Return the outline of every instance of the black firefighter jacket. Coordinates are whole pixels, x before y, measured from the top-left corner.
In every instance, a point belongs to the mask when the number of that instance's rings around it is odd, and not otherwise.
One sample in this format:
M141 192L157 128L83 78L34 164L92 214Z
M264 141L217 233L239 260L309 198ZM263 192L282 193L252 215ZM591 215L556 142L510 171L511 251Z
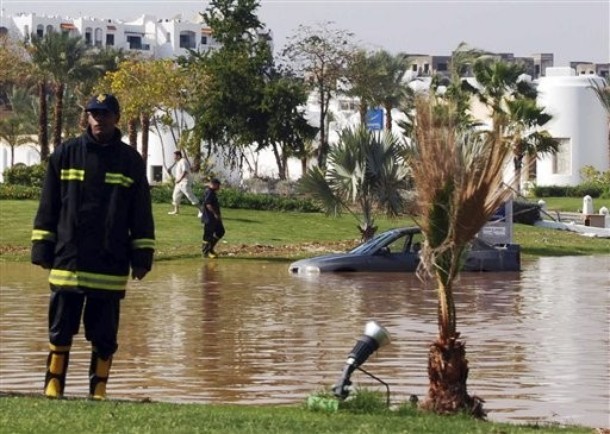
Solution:
M107 294L123 297L131 267L140 267L151 270L154 248L154 228L149 187L142 158L136 150L120 140L121 134L117 128L112 142L103 146L95 142L88 131L79 138L68 141L56 148L50 158L32 234L32 263L51 268L49 279L52 288L90 293Z

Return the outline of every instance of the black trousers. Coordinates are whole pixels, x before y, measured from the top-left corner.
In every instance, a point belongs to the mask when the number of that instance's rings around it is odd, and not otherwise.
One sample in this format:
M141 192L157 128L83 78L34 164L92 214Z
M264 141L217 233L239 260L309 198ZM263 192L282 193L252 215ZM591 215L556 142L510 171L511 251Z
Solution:
M222 220L211 220L204 224L203 240L209 242L216 241L223 237L225 233L225 229Z
M118 347L117 338L119 325L120 307L120 298L116 297L107 298L66 291L52 291L50 296L48 326L50 344L58 346L67 346L72 345L73 336L78 333L82 315L86 339L92 343L100 357L106 359L115 353Z

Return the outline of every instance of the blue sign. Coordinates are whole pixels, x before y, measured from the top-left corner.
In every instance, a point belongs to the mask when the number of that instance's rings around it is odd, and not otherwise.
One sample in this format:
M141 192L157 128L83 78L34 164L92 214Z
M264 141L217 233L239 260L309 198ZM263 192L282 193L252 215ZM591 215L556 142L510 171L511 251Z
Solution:
M368 130L375 131L379 131L383 129L383 113L384 115L383 109L379 108L375 108L367 110L366 121L366 125Z

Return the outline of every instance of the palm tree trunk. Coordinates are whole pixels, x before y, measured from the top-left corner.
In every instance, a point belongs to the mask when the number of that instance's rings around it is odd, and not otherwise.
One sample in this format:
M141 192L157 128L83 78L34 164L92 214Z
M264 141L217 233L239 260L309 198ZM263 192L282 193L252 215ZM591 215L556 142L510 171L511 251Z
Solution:
M144 162L145 167L147 167L147 162L149 143L150 118L150 116L148 113L141 113L140 120L142 129L141 144L141 155Z
M486 413L483 408L483 400L475 396L470 396L467 391L468 361L466 357L465 344L456 339L445 340L440 337L429 347L428 373L429 379L429 386L427 398L422 404L422 408L441 414L454 414L460 412L464 412L478 418L485 419Z
M55 114L53 133L53 145L55 149L60 145L62 140L63 107L64 83L57 83L55 90L55 101L54 116Z
M46 88L46 80L42 79L38 84L39 108L38 131L38 138L40 149L41 162L45 162L48 161L49 155L49 147L47 123L48 123L47 99Z
M392 105L388 104L386 104L384 108L386 113L385 126L386 131L391 132L392 130L392 125L393 121L392 116Z
M327 141L326 134L325 122L326 118L324 95L322 92L320 95L321 101L320 106L321 110L319 120L320 118L320 142L318 152L318 166L325 169L326 163L327 146L326 141Z
M366 126L367 124L367 115L368 107L366 103L362 101L360 103L359 110L360 122L362 126Z

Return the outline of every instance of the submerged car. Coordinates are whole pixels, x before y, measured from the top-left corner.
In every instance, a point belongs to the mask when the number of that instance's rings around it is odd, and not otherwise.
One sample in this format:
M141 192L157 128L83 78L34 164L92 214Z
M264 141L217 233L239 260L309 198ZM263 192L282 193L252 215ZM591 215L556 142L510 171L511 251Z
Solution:
M299 260L290 264L289 269L290 273L351 272L371 272L375 271L384 272L414 272L419 264L419 254L423 241L423 235L419 227L403 227L389 230L379 234L353 249L344 253L329 254L312 258ZM490 245L476 238L471 247L466 253L466 257L462 267L462 271L520 271L520 246L514 244L502 245Z

